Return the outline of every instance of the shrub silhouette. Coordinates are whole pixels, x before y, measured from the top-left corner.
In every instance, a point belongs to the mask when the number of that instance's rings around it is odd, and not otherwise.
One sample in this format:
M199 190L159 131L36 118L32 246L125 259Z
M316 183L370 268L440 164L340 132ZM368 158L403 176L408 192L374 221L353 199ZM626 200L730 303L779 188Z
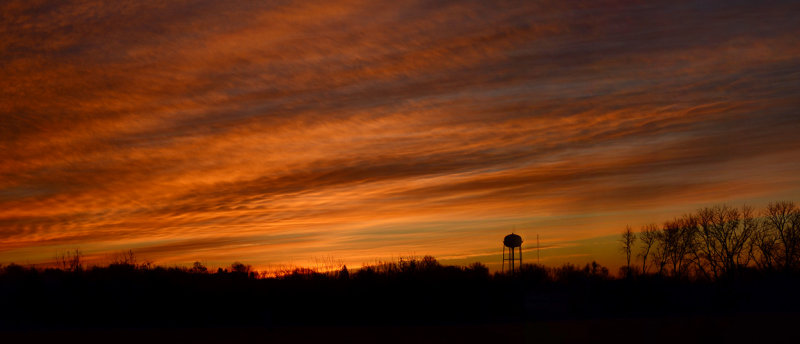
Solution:
M193 264L192 268L189 271L193 273L207 273L208 271L207 267L200 262L199 261L195 261Z

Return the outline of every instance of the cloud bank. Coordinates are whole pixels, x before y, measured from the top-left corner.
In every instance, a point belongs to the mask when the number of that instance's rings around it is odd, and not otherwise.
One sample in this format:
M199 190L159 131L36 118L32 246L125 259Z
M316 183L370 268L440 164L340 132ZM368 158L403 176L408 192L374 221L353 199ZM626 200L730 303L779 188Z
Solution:
M723 202L759 204L772 199L800 199L800 113L800 23L791 15L800 9L794 1L498 1L321 1L317 2L119 1L11 1L0 6L0 261L46 262L60 249L79 247L95 257L129 247L160 263L247 261L256 265L306 261L321 256L335 256L351 264L399 254L466 256L494 253L505 233L515 229L528 239L538 233L550 244L613 234L629 223L657 222L704 204Z

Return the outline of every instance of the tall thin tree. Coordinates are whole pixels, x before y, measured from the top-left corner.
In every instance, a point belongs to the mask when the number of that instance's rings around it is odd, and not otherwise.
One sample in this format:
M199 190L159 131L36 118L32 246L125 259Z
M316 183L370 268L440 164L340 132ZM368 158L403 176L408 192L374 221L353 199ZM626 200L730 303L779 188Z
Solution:
M628 225L622 235L620 239L620 243L622 244L622 249L626 255L626 276L630 277L632 273L631 266L631 260L634 244L635 246L636 236L631 227Z

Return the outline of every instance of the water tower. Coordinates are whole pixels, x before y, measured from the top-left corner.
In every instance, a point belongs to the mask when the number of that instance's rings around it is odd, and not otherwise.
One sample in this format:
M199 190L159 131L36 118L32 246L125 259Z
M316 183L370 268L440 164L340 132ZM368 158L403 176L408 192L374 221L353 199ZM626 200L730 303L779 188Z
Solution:
M517 270L522 264L522 251L521 247L522 243L522 238L518 235L512 233L506 236L503 241L503 265L502 270L505 271L505 262L508 261L510 262L509 271L513 272L515 268L515 261L518 259L519 263ZM518 258L516 258L515 257L515 251L518 250L519 254ZM506 248L509 248L509 252L507 256L506 252Z

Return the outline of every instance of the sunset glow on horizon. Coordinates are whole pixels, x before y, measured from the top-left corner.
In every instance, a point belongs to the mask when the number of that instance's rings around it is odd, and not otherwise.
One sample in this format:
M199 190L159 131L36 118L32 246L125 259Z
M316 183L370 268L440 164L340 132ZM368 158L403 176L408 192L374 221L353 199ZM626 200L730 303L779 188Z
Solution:
M335 259L352 266L404 256L432 255L444 263L463 264L480 260L495 269L500 263L502 237L513 231L523 236L525 259L535 259L536 235L540 235L542 264L585 263L594 260L613 269L623 261L614 240L625 227L659 223L701 207L717 204L764 206L769 201L800 200L800 29L797 1L318 1L295 2L218 1L11 1L0 2L0 264L48 264L58 252L78 248L91 260L101 261L115 252L131 249L141 258L163 265L187 265L199 260L213 267L240 261L258 268L280 265L314 266L316 260Z

